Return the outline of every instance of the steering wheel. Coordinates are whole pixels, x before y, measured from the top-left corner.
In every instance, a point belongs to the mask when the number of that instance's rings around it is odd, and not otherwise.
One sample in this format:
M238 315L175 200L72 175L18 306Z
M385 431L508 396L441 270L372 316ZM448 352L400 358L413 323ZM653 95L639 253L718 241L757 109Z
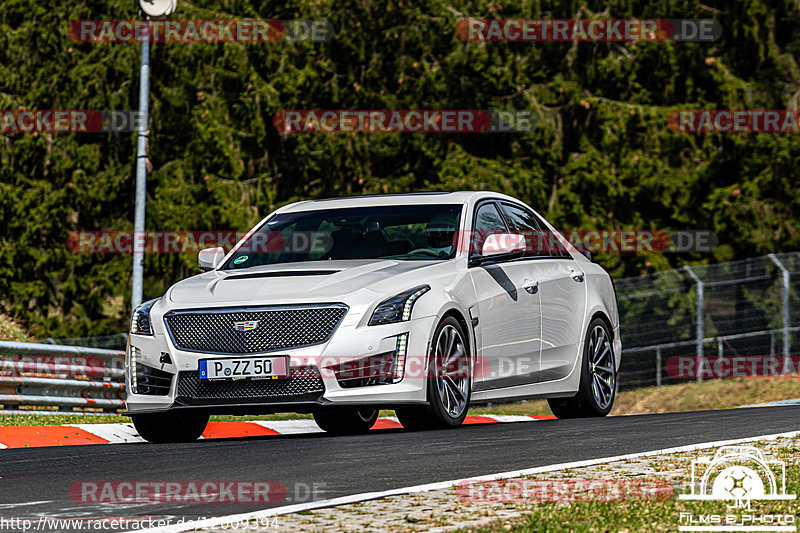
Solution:
M416 249L404 255L425 255L430 257L441 258L440 254L438 251L428 248L419 248L421 249Z

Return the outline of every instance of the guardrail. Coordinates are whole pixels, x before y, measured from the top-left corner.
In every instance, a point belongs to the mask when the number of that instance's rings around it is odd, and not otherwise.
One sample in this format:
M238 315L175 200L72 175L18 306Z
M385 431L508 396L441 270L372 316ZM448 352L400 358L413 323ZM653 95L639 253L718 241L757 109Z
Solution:
M71 411L75 408L98 408L108 411L115 411L124 407L124 351L46 344L0 341L0 404L5 412L11 412L8 407L52 406Z

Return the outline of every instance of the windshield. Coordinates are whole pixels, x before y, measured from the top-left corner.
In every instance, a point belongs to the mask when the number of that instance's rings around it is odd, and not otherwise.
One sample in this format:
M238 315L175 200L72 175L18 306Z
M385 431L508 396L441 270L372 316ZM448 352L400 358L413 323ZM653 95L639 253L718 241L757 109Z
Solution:
M418 205L384 206L309 211L276 215L250 236L222 268L227 269L239 269L262 265L296 262L353 259L444 260L454 257L462 205L458 204L437 205Z

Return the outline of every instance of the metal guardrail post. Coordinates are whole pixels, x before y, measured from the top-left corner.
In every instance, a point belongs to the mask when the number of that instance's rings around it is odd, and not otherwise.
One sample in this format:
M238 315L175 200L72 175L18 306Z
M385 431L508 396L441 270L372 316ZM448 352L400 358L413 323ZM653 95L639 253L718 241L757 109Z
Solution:
M662 386L662 360L661 347L657 348L656 349L656 386Z
M767 255L782 272L782 286L783 284L782 302L783 355L785 359L782 371L786 369L790 352L789 314L790 296L790 272L777 257L775 254L771 253Z
M704 356L703 350L704 334L704 284L690 266L686 265L684 268L696 284L697 296L696 340L697 344L696 349L696 365L697 381L703 381L701 369Z

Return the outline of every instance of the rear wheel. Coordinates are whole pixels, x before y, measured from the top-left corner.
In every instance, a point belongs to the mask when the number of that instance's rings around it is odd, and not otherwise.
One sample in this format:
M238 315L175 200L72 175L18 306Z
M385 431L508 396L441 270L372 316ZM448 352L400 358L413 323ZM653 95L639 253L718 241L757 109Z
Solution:
M617 372L611 335L607 326L603 320L596 318L590 323L584 344L579 391L573 398L548 399L549 406L558 419L605 416L611 411L615 397L617 382Z
M182 411L173 411L161 413L149 413L132 415L133 424L140 436L152 443L190 442L200 438L207 425L210 416L207 411L199 409Z
M464 332L459 322L454 317L447 317L438 325L434 335L429 360L429 371L427 377L427 390L428 406L416 406L398 407L395 411L401 424L408 430L419 430L433 428L457 427L464 421L469 407L471 392L471 380L469 351Z
M319 410L313 413L314 419L317 425L326 432L337 435L353 435L366 433L376 423L378 416L378 410L370 408L336 408L328 408Z

